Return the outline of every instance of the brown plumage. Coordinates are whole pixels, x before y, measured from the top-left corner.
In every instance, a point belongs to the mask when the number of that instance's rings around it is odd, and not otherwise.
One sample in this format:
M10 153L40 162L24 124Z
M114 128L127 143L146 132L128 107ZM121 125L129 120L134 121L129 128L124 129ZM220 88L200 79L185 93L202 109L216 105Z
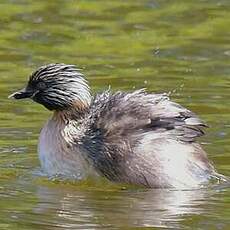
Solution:
M69 178L83 179L89 175L101 175L112 181L140 185L153 188L189 188L198 187L208 183L212 178L218 181L225 180L225 177L217 173L201 146L196 142L196 138L204 134L203 129L206 125L191 111L172 101L165 94L150 94L142 90L135 91L131 93L119 92L114 93L106 91L92 98L88 85L83 76L74 66L62 64L52 64L41 67L32 74L25 89L10 96L19 99L28 97L50 109L55 111L53 116L42 129L39 141L39 155L42 168L49 176L60 175Z

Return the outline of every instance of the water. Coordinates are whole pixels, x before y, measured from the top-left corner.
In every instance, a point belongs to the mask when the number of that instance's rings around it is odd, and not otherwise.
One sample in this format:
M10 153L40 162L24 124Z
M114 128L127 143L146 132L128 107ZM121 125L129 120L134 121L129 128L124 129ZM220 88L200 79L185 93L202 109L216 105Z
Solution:
M230 4L229 0L196 0L192 1L172 0L85 1L63 1L2 0L0 4L0 144L0 229L130 229L134 227L151 227L179 229L228 229L230 225L230 190L229 186L190 191L146 190L116 185L103 181L68 182L52 181L38 175L39 167L36 150L37 140L40 129L50 113L41 106L28 101L13 102L6 98L9 94L23 86L32 70L45 63L62 62L77 65L87 77L94 92L107 89L109 85L115 90L131 90L145 87L151 92L170 92L173 99L199 114L210 126L205 137L201 140L210 158L220 173L230 176L230 102L229 85L230 67L229 16Z

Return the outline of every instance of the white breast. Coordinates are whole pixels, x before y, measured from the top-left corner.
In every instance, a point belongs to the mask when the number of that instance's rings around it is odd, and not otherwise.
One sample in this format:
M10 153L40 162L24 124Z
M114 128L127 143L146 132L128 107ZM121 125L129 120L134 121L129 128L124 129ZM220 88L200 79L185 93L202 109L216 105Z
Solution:
M92 170L89 165L83 157L82 153L80 151L77 146L72 144L69 137L71 128L67 126L63 123L61 123L56 120L51 119L46 123L41 132L39 140L38 149L39 157L42 169L49 176L63 176L68 178L72 178L81 179L86 177Z

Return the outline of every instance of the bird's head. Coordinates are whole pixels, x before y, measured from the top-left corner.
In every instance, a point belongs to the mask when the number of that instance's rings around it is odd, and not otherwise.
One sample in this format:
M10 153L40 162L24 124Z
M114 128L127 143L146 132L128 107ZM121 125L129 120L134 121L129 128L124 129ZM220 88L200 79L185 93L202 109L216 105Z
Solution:
M74 65L58 64L47 64L49 65L42 66L32 73L26 86L26 87L19 91L14 93L9 96L10 98L19 99L29 98L36 102L41 104L50 110L61 111L73 107L73 106L79 108L79 109L87 107L90 103L91 99L91 94L87 82L79 71Z

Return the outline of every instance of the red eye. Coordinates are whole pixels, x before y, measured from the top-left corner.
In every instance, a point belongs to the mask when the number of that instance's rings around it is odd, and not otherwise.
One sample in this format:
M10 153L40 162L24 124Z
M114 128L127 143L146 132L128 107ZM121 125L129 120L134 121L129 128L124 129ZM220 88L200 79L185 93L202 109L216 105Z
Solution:
M46 88L46 84L43 82L38 82L36 86L38 90L39 89L42 90Z

